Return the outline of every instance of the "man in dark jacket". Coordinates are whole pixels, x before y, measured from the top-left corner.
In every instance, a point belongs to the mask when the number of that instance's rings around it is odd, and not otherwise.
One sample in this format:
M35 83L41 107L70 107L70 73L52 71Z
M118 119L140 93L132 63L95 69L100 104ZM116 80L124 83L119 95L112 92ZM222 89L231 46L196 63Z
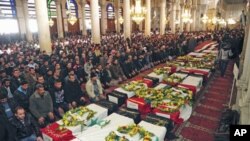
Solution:
M11 124L14 128L14 134L17 140L26 141L43 141L41 133L37 123L36 122L31 115L25 113L25 112L24 108L20 107L17 107L15 111L15 117L11 120Z
M18 69L14 69L12 73L11 82L10 88L12 93L14 93L20 85L21 81L20 75L20 71Z
M66 110L67 112L68 108L68 104L65 101L64 89L63 91L62 86L62 82L59 80L55 80L54 83L53 89L52 87L49 91L49 92L51 96L53 103L54 110L57 115L57 116L62 117Z
M0 141L15 141L15 134L13 133L13 129L14 130L9 121L1 110L0 111Z
M44 90L44 86L40 84L39 84L37 85L36 86L36 90L32 96L31 96L29 100L30 104L29 107L30 111L35 117L38 121L41 127L45 127L48 122L50 123L55 121L55 117L53 113L53 106L52 99L50 95L47 91Z
M74 108L78 106L79 105L84 105L85 101L84 95L82 91L79 83L76 79L74 74L70 74L69 77L69 78L65 83L63 89L64 89L65 99L66 102L70 104L69 105L70 108Z
M17 102L19 106L21 106L27 111L29 111L29 99L32 93L31 92L31 91L28 86L28 82L26 81L22 81L20 86L18 88L14 93L14 98L16 102Z
M4 117L5 116L8 120L9 118L9 120L13 118L14 112L14 111L17 106L16 102L13 100L11 100L7 99L7 93L3 92L0 92L0 111Z

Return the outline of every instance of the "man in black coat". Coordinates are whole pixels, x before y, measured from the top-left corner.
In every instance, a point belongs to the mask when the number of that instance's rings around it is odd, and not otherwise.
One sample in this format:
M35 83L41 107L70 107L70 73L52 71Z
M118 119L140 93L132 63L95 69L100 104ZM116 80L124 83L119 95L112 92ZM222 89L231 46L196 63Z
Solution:
M20 85L21 81L22 81L20 75L20 71L18 69L14 69L12 73L12 76L10 80L11 80L11 82L10 89L12 93L14 93Z
M38 125L31 115L25 113L25 112L24 108L20 107L17 107L15 111L15 117L11 120L11 124L14 128L14 132L13 133L17 136L15 136L17 140L23 140L28 141L26 140L35 141L43 141L42 136L42 135L38 126Z
M14 130L9 121L1 110L0 111L0 141L15 141L15 136L13 132L13 130Z
M22 81L20 85L16 91L14 93L14 98L16 102L17 102L19 106L21 106L27 111L29 111L29 99L32 94L32 90L30 90L28 86L28 82L26 81Z
M62 117L63 115L69 108L68 104L65 100L65 93L63 88L62 90L62 84L61 80L57 79L59 80L55 80L54 83L53 87L49 90L49 92L51 96L53 103L54 110L57 116Z
M74 108L78 106L79 105L84 105L85 101L84 95L81 89L80 84L76 79L74 74L70 74L69 77L69 78L65 83L63 89L64 89L65 99L66 102L69 103L69 108Z
M11 119L13 118L14 112L14 111L17 106L16 102L13 100L11 100L7 99L7 93L5 92L0 92L0 111L5 118L10 120Z

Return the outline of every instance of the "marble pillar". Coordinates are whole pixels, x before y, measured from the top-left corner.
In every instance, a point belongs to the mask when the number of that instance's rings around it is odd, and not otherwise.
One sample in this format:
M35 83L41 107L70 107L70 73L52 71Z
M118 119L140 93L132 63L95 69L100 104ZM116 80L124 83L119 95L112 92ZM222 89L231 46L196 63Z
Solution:
M171 32L174 33L176 32L176 28L175 24L176 18L176 4L177 3L173 2L171 4L171 11L170 15L171 13L170 18L170 24Z
M151 30L151 0L146 0L146 10L145 25L145 32L144 32L146 36L150 36Z
M115 1L117 2L116 5L115 13L116 21L116 32L119 33L120 33L120 29L121 31L120 27L121 25L119 21L120 17L119 8L120 10L120 0Z
M62 3L62 12L63 16L62 14L63 20L64 25L63 23L64 31L66 34L68 31L68 18L66 12L67 10L65 6L65 3Z
M86 0L81 0L82 10L81 12L82 16L82 35L86 36L87 34L86 23L85 19L86 20L85 8Z
M184 28L184 23L182 17L183 12L184 14L184 5L182 2L180 5L180 32L183 32Z
M35 0L35 6L37 19L38 27L38 31L39 41L40 49L41 51L45 51L49 54L53 53L52 52L51 43L50 31L49 26L48 15L47 2L43 0Z
M197 19L196 11L196 7L197 6L193 5L191 11L192 18L191 31L196 31L196 17Z
M19 32L22 38L24 38L24 36L26 33L26 26L24 13L24 9L22 1L16 1L16 4L17 18L19 28Z
M131 27L132 27L131 25L132 21L131 23L130 10L130 0L124 0L123 2L123 6L124 12L123 10L124 24L123 29L124 33L124 37L126 38L130 38L131 36Z
M101 41L100 28L99 13L98 0L92 0L90 1L91 3L90 2L91 10L91 24L92 28L91 26L92 32L92 43L96 44L100 44Z
M62 15L61 4L60 0L57 0L56 3L57 18L57 28L58 36L59 38L63 38L64 36L63 28L62 19Z
M107 29L107 15L106 4L106 0L101 0L101 33L104 34L106 33Z
M161 0L160 11L160 35L161 35L165 34L166 22L166 0Z

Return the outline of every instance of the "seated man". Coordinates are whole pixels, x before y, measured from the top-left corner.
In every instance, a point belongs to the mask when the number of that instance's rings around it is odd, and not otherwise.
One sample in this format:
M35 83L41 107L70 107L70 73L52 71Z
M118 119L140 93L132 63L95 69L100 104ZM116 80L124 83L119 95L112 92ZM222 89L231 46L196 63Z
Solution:
M106 64L105 68L103 69L101 65L98 65L96 72L102 84L105 89L110 87L111 86L116 86L118 83L119 82L113 79L112 78L111 73L109 67L110 69L110 64Z
M36 90L32 96L30 98L30 104L29 108L31 113L38 119L38 122L42 128L43 127L46 126L46 125L49 121L50 123L55 121L55 117L53 113L53 104L52 99L50 95L47 91L44 90L44 86L40 84L36 85Z
M85 100L84 95L81 89L80 83L76 79L74 74L70 74L69 77L69 78L65 83L63 88L64 90L65 100L68 104L69 102L69 106L70 110L71 108L75 108L80 105L84 105L85 104Z
M68 109L68 105L65 101L64 96L65 98L64 94L64 90L62 88L62 84L61 80L55 80L54 82L54 86L51 88L49 92L51 96L53 103L54 109L57 115L57 116L62 117L64 115L65 111L69 110Z
M100 81L96 75L95 73L91 73L91 77L86 84L86 90L91 102L99 101L101 99L105 99L105 96L103 94L103 89Z
M11 119L13 118L14 112L14 111L17 106L16 102L13 100L9 100L7 97L7 93L3 92L0 92L0 111L6 118L10 120Z
M24 80L24 81L21 82L21 84L15 92L14 94L14 98L16 102L17 102L19 106L21 106L27 111L29 111L29 99L32 93L31 94L31 89L29 87L28 82Z
M15 110L15 115L13 119L11 120L11 124L14 128L14 135L15 135L17 140L20 141L43 141L41 133L39 128L36 122L31 115L25 113L25 112L24 108L20 107L17 107Z

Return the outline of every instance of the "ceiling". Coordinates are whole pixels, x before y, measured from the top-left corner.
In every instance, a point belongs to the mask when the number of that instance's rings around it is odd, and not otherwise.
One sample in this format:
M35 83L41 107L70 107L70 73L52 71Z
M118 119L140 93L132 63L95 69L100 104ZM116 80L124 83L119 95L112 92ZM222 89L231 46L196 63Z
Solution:
M247 0L224 0L225 2L229 4L233 4L246 3Z

